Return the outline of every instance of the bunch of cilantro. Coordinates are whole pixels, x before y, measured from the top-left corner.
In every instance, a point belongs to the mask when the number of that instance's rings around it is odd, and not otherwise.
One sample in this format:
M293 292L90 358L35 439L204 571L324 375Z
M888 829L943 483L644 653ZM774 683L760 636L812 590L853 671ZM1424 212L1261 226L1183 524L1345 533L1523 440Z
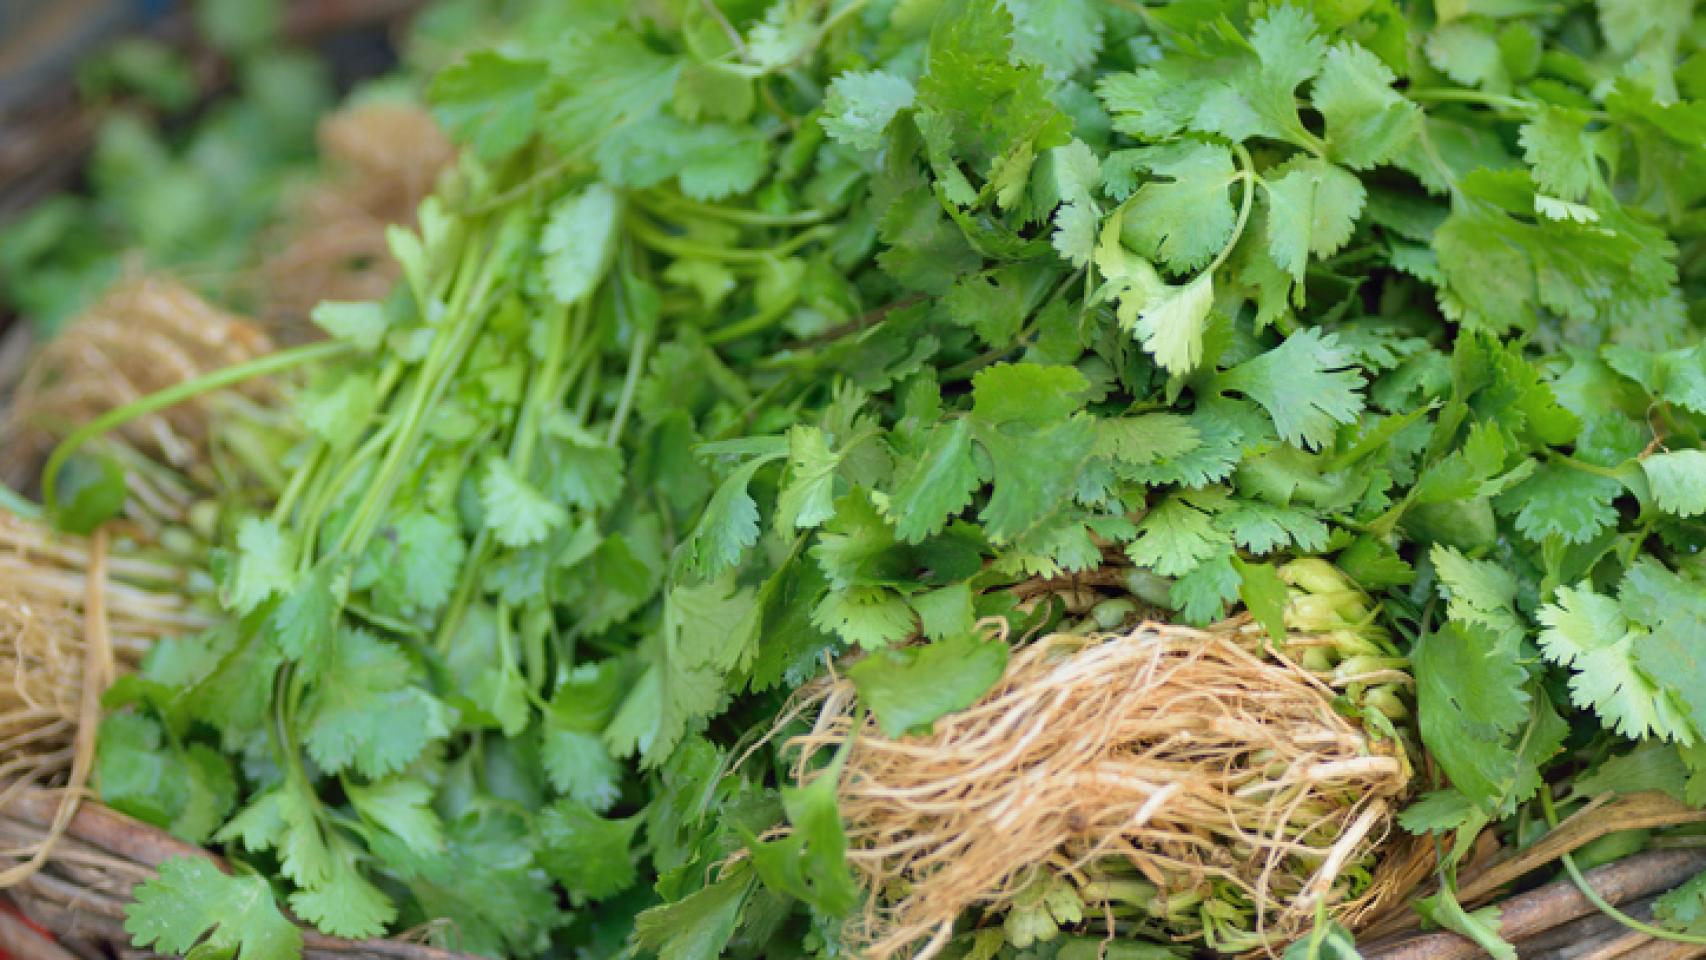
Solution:
M974 629L984 616L1046 626L1005 587L1126 562L1132 591L1200 624L1244 606L1268 624L1282 619L1281 560L1323 556L1373 596L1413 662L1415 719L1434 774L1403 823L1468 839L1490 822L1514 832L1558 812L1544 784L1582 775L1564 808L1621 782L1706 802L1706 680L1692 645L1706 629L1706 347L1701 343L1706 132L1706 35L1687 0L1560 2L941 0L592 0L515 6L508 35L439 72L430 96L466 148L456 174L391 246L407 278L385 302L322 305L316 315L343 352L316 365L295 409L310 439L291 455L291 478L270 514L226 517L229 549L211 558L230 617L212 633L162 643L116 703L129 740L105 744L104 770L168 760L172 774L102 780L106 799L223 846L239 873L175 861L139 890L128 927L140 945L287 960L302 944L284 910L330 934L366 938L425 924L438 942L493 956L785 957L844 953L838 923L858 905L830 777L796 788L770 734L791 692L843 653L865 653L849 671L885 733L915 730L976 699L1001 674L1007 651ZM967 931L951 947L980 956L1092 956L1074 917L1059 914L1017 944ZM1484 921L1457 908L1447 883L1431 914L1492 942ZM1706 914L1687 887L1660 914L1683 926ZM1324 929L1301 951L1348 950L1341 931Z

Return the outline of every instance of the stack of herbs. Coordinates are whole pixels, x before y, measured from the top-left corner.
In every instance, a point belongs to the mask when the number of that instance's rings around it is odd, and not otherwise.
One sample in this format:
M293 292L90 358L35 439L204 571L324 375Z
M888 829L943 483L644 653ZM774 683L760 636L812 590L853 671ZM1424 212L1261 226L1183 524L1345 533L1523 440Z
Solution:
M512 33L439 73L431 97L466 149L454 177L390 245L407 278L385 302L323 304L316 316L342 348L315 348L288 485L267 514L223 517L230 549L209 558L230 616L213 632L163 643L115 699L129 736L108 738L102 769L124 772L163 742L180 763L158 779L111 776L107 802L185 824L250 869L225 877L201 862L172 862L140 892L129 925L139 945L283 960L300 945L280 906L329 933L364 938L427 923L440 941L490 955L792 956L841 952L838 922L856 903L832 792L787 787L784 759L760 744L794 690L842 651L871 651L855 678L865 705L904 731L974 702L1001 674L1007 650L974 630L981 617L1039 626L1004 587L1128 562L1130 592L1201 624L1244 605L1264 623L1283 617L1278 561L1325 557L1374 597L1416 680L1378 694L1395 715L1414 711L1435 779L1402 821L1460 838L1556 815L1544 782L1619 763L1688 802L1706 802L1706 679L1689 644L1705 630L1706 362L1698 313L1706 168L1706 37L1687 0L1537 3L1203 0L1154 6L1086 0L613 0L517 9ZM1682 928L1706 918L1697 883L1663 902L1660 917ZM184 776L207 811L188 820L153 793ZM1458 910L1447 886L1433 915L1492 942L1485 918ZM1032 951L1076 951L1083 941L1031 930ZM955 942L1007 957L1020 947L986 937Z

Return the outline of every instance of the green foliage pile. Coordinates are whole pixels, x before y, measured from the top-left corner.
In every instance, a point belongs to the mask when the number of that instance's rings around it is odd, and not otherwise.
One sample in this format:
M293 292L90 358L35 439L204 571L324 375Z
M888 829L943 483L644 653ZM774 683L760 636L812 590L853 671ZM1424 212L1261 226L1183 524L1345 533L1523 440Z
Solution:
M467 148L453 180L391 244L407 278L385 302L322 305L316 316L344 351L316 362L296 409L308 436L270 513L224 517L227 548L209 559L230 616L216 631L163 643L113 700L100 763L105 800L217 845L250 870L230 877L178 863L141 890L129 924L140 945L285 960L301 946L281 907L328 933L364 938L427 923L440 942L495 956L837 956L839 919L857 904L832 791L791 788L773 745L737 764L829 655L871 652L855 676L866 704L899 730L920 726L979 697L1006 656L973 633L980 617L1009 617L1019 634L1059 612L1021 609L1007 586L1092 569L1123 553L1134 594L1200 624L1244 606L1271 624L1285 598L1276 563L1326 557L1370 595L1413 667L1415 686L1383 692L1394 713L1413 711L1438 778L1403 816L1408 828L1468 838L1495 821L1520 841L1555 811L1542 783L1589 773L1562 805L1635 784L1706 803L1706 678L1694 646L1706 631L1706 358L1699 304L1706 277L1706 34L1687 0L1099 3L1094 0L611 0L517 10L508 35L437 74L431 100ZM1025 944L967 930L949 945L955 955L1091 957L1089 910L1025 928ZM1447 888L1428 908L1442 924L1494 936ZM1347 955L1348 937L1325 927L1297 949ZM1681 926L1700 923L1697 889L1660 912ZM1179 900L1218 925L1238 906Z

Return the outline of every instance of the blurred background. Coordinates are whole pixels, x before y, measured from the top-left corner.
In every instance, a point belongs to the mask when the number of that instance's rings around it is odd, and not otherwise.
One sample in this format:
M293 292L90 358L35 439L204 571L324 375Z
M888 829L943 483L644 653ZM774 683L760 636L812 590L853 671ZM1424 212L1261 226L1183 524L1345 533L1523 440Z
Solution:
M233 309L251 309L258 295L251 278L280 222L322 176L323 123L337 106L382 100L418 103L417 77L447 55L485 3L438 2L427 12L419 0L0 0L0 386L33 343L50 337L125 275L165 273ZM393 147L407 154L421 145L401 142Z

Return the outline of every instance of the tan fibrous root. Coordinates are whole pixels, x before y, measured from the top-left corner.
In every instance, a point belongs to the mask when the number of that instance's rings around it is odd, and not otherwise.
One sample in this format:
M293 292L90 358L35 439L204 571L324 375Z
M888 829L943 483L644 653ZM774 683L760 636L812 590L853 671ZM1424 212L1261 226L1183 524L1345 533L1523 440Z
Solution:
M0 423L0 448L5 450L6 481L16 487L28 487L52 447L70 431L101 414L169 386L271 352L272 341L253 323L218 309L176 280L147 275L124 279L31 358ZM205 461L213 408L246 397L260 404L274 401L269 383L255 380L240 390L196 399L125 424L118 435L127 448L183 474L192 473Z
M389 251L386 234L389 225L413 225L420 202L431 193L439 176L454 156L454 146L425 109L409 103L380 101L349 106L322 120L318 133L321 162L328 173L308 186L288 205L285 221L276 233L275 250L264 260L259 273L264 316L283 340L296 340L311 335L306 321L313 307L321 301L380 300L389 293L400 272Z
M1167 925L1164 903L1231 897L1253 918L1254 943L1281 945L1312 927L1321 903L1327 914L1351 926L1387 900L1391 885L1370 880L1376 846L1385 838L1412 771L1403 746L1346 716L1337 690L1278 651L1245 619L1203 630L1148 622L1121 633L1055 633L1015 647L1002 680L971 708L939 718L929 734L888 739L855 706L855 689L846 679L825 682L813 730L790 742L800 752L795 774L808 782L824 770L823 759L852 740L838 791L850 865L868 894L863 911L846 922L843 935L867 957L930 956L944 946L964 912L980 907L988 917L1006 911L1041 872L1071 879L1084 899L1086 923L1111 905L1095 902L1096 876L1134 873L1158 890L1156 920L1164 936L1201 937L1204 924Z
M24 785L57 785L67 780L77 756L80 730L85 738L93 736L89 700L113 677L134 670L145 653L159 638L197 632L213 625L213 615L194 598L212 590L175 564L139 558L122 538L85 538L60 533L42 524L0 511L0 800ZM97 690L85 692L85 676L96 676Z

